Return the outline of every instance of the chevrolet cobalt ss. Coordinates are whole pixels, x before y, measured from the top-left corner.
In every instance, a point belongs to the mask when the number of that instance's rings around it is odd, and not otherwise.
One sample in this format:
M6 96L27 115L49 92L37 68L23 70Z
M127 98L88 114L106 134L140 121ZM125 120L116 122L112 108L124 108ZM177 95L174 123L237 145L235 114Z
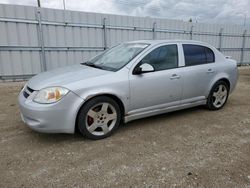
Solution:
M237 62L227 58L215 48L208 44L194 41L170 40L145 40L124 43L105 51L87 62L77 65L60 68L39 74L29 80L22 90L19 95L19 103L22 120L32 129L36 131L50 133L73 133L78 129L86 137L92 139L101 139L111 135L119 125L120 123L154 115L191 107L202 105L206 105L209 110L217 110L223 107L227 100L230 93L234 90L238 77Z

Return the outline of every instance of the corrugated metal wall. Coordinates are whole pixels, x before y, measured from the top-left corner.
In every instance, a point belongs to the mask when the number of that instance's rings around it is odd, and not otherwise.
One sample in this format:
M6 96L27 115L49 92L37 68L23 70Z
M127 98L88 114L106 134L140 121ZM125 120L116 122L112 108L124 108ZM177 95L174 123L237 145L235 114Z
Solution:
M180 21L155 18L123 16L81 12L50 9L12 5L0 5L0 79L17 78L25 78L45 70L49 70L58 67L83 62L105 49L121 42L142 39L190 39L203 41L211 44L218 48L226 55L231 56L239 62L245 64L250 62L250 28L236 25L222 25L198 23L189 23Z

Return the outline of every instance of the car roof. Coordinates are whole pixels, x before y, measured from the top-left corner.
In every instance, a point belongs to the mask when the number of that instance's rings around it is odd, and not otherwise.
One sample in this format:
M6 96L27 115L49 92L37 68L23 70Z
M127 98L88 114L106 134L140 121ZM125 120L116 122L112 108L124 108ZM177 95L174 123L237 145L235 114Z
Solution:
M198 44L208 46L212 46L209 44L204 42L192 40L183 40L179 39L175 40L169 39L170 40L163 39L165 40L142 40L130 41L126 43L145 43L153 45L157 44L166 43L181 43L194 44Z

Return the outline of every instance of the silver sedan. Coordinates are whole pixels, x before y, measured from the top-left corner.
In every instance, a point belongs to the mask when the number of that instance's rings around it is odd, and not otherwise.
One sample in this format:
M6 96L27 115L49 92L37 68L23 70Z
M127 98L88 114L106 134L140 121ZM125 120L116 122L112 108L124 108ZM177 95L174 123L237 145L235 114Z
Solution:
M22 120L32 129L40 132L53 133L74 133L77 129L86 137L92 139L101 139L111 135L121 123L141 118L200 105L206 105L209 110L217 110L223 107L227 100L229 95L234 89L237 82L238 76L237 64L235 60L227 58L211 45L204 43L195 41L173 40L143 40L123 43L103 52L103 53L82 64L60 68L39 74L29 80L22 90L19 95L19 103Z

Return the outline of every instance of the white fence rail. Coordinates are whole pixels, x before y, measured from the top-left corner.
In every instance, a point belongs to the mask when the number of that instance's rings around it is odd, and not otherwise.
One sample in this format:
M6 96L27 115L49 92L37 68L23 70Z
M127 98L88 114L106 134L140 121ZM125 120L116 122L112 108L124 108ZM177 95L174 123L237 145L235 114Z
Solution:
M211 44L216 47L226 55L231 56L241 64L250 64L250 28L236 25L226 25L195 23L191 23L175 20L171 20L155 18L125 16L60 10L12 5L0 5L0 80L11 79L24 79L43 71L67 65L79 63L85 61L99 52L120 42L142 39L188 39L204 41Z

